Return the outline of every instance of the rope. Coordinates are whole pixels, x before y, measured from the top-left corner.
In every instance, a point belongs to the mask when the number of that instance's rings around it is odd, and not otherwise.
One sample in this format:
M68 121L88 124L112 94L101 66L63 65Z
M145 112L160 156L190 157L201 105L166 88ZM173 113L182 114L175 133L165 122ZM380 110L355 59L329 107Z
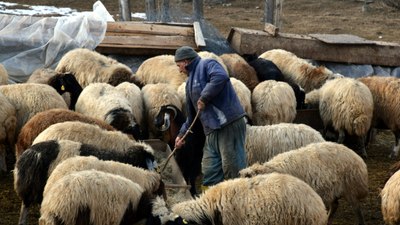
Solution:
M191 124L188 129L185 133L182 138L182 141L185 140L186 136L190 133L188 132L193 133L191 130L195 123L200 113L200 110L198 110ZM171 158L175 153L178 148L174 147L173 151L170 154L166 160L164 165L162 169L161 169L159 173L161 174L165 169L168 163Z

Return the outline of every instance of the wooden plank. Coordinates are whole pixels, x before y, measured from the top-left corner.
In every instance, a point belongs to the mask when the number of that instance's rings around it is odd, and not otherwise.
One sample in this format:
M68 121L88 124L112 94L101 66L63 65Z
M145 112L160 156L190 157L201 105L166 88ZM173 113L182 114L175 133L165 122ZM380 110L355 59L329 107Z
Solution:
M157 46L163 45L164 46L174 46L193 45L195 44L193 38L184 36L165 36L153 35L150 35L146 36L106 36L100 44L104 44L125 45L123 46L132 45Z
M367 40L358 36L354 35L346 34L309 34L309 36L310 36L326 43L331 44L376 44L376 42L375 41Z
M200 26L199 21L198 23L197 21L193 23L194 33L195 42L198 47L202 47L206 46L205 40Z
M270 36L266 32L241 28L233 27L228 37L228 41L233 48L240 54L261 54L266 51L280 48L292 52L301 58L342 63L367 64L385 66L400 66L400 46L398 43L382 42L375 42L375 45L347 44L328 44L306 35L288 34L280 33L275 37Z
M105 54L111 54L132 55L136 55L151 56L165 54L174 54L177 48L182 47L180 46L154 46L132 45L115 45L101 44L97 46L95 50L100 53ZM191 47L195 48L195 45Z
M122 33L148 34L161 35L172 35L193 36L194 32L193 27L179 26L174 26L162 24L147 23L133 22L108 22L107 25L107 32Z

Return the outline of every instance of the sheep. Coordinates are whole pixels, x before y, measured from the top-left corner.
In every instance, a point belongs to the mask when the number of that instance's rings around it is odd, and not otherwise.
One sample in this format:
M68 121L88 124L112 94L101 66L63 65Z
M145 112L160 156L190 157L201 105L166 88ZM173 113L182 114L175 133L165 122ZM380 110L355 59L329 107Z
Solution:
M14 179L14 190L22 201L19 224L26 224L26 220L29 207L33 204L39 204L42 200L42 194L48 177L59 163L68 158L79 155L86 156L92 155L103 160L112 160L130 164L136 166L147 169L154 169L154 156L153 149L149 146L145 144L137 143L123 150L116 147L108 147L96 146L68 140L50 140L34 144L23 153L18 160L13 171Z
M62 108L66 109L68 108L65 102L61 96L56 92L56 90L48 85L43 84L29 83L23 83L19 84L12 84L8 85L0 86L0 91L6 96L9 101L17 110L17 117L16 138L20 131L23 125L32 117L37 113L50 109L55 108Z
M83 89L76 103L75 110L83 114L92 116L98 119L103 120L117 129L125 133L133 135L136 139L140 139L141 136L140 131L140 126L133 114L131 102L126 97L126 93L123 91L109 84L103 83L92 83Z
M304 102L305 100L305 93L303 89L297 84L289 80L285 80L283 75L279 68L271 61L266 59L261 58L257 58L249 62L249 65L253 67L255 69L259 82L261 82L267 80L272 80L285 82L289 84L292 88L295 94L296 100L296 109L301 109L305 108Z
M398 171L397 171L388 179L380 193L381 201L381 210L385 223L391 225L395 225L400 223L400 209L399 205L400 205L399 191L398 187L400 187L400 172Z
M34 139L43 131L51 125L62 122L71 121L78 121L86 123L95 124L99 126L100 128L111 131L115 131L115 128L103 121L95 118L84 115L80 113L65 109L51 109L36 114L23 126L19 134L15 146L15 150L16 158L17 160L24 150L31 146Z
M357 150L361 150L361 154L365 157L367 156L365 149L364 139L371 125L374 107L374 102L371 92L367 86L361 82L352 78L342 78L327 81L319 90L319 112L324 125L324 134L326 138L327 129L331 127L340 134L337 140L338 143L352 142L350 138L354 137L357 138L359 143L362 143Z
M311 64L305 60L296 56L296 55L292 53L282 49L272 49L261 54L258 58L263 58L271 61L280 69L284 76L285 80L293 82L300 85L304 89L306 93L310 92L311 90L320 88L327 80L338 78L342 78L343 75L335 73L323 66L316 67Z
M180 216L189 222L194 222L198 224L211 224L220 225L224 224L237 225L263 224L286 225L322 225L327 223L327 212L320 196L307 184L303 181L293 176L285 174L272 173L270 174L257 176L252 178L238 178L225 181L211 187L196 199L182 202L172 206L172 212Z
M96 146L100 148L107 148L118 149L122 151L127 149L133 145L140 143L131 138L127 135L119 131L109 131L105 130L94 124L90 124L77 121L65 121L67 122L62 122L51 125L40 133L34 140L31 144L35 144L43 141L52 140L60 140L64 139L69 140L76 141Z
M50 78L58 74L56 71L50 68L38 68L31 74L26 82L27 83L35 83L48 84ZM64 92L66 93L61 94L68 107L72 106L71 105L71 97L69 92Z
M252 67L239 55L235 53L225 53L220 56L223 62L226 66L228 70L230 78L231 77L233 77L243 82L250 91L251 91L256 87L259 82L256 72L253 67Z
M69 99L68 106L69 104L69 109L74 110L75 110L75 106L79 96L82 92L82 88L78 82L73 74L69 73L58 73L51 77L47 82L47 84L51 86L55 89L56 89L59 94L63 96L66 93L70 94L69 95Z
M382 128L382 127L390 129L394 133L395 139L395 144L389 156L392 158L397 157L400 149L400 122L398 119L400 116L400 110L398 110L399 103L398 102L398 91L400 87L400 79L393 77L371 76L373 77L366 77L358 78L358 80L365 84L371 92L373 97L374 103L373 121L371 127L372 128L379 127L377 128Z
M1 104L0 111L0 153L0 171L6 172L7 170L6 156L11 153L7 153L7 149L14 144L15 134L16 129L17 125L16 108L9 101L5 95L0 92L0 106Z
M279 154L263 164L255 164L238 172L241 177L252 177L261 174L273 173L273 172L289 174L299 178L311 186L321 197L329 212L329 224L331 224L334 214L338 206L338 200L343 197L354 209L360 224L365 224L361 209L360 201L368 196L368 173L366 164L363 159L352 150L341 144L330 142L322 142L318 143L312 143L306 146L287 152Z
M196 186L196 179L201 173L201 164L203 153L203 149L205 141L205 136L203 128L200 121L196 120L190 132L185 139L185 143L182 148L176 151L175 156L176 161L181 171L186 183L190 184L190 192L194 197L197 193ZM182 112L175 105L162 106L156 117L155 125L158 129L163 130L164 137L162 140L167 143L172 150L175 145L175 140L183 123L184 123L186 119Z
M70 73L74 74L80 85L84 88L91 83L100 82L109 84L115 86L124 81L129 81L132 75L131 69L127 66L111 58L91 50L83 48L76 48L66 53L61 59L55 69L56 72L63 73Z
M311 143L324 142L325 140L319 132L312 128L304 124L281 123L279 124L260 126L254 126L246 125L246 136L245 147L247 158L247 165L251 165L257 162L262 163L267 161L276 155L280 153L305 146Z
M8 73L6 69L3 64L0 64L0 85L7 85L8 83Z
M186 109L186 82L184 82L178 87L177 92L179 97L182 105L182 111L185 116L187 116Z
M182 104L179 96L175 88L169 84L161 83L156 84L148 84L143 87L141 91L142 93L142 97L144 104L145 117L147 118L147 125L149 132L149 138L158 138L160 134L159 130L154 126L154 121L156 117L162 106L169 105L174 105L180 110L182 110Z
M93 156L74 156L74 157L66 159L59 164L55 168L51 173L47 180L46 185L43 192L43 196L46 196L48 193L48 187L57 182L58 180L67 175L78 171L89 170L95 170L122 176L134 182L139 184L144 190L144 191L149 193L149 195L161 195L165 193L164 186L160 174L154 171L150 171L137 167L127 164L115 161L107 160L100 160Z
M251 92L249 88L241 81L233 77L231 77L230 80L238 98L241 104L247 115L248 119L250 119L251 121L253 114L252 110L251 97Z
M198 52L198 55L203 59L212 59L217 61L224 69L228 75L229 77L229 71L227 67L224 63L222 59L217 55L212 52L206 51L202 51Z
M141 64L133 77L135 85L136 83L139 86L144 86L148 84L165 83L172 85L175 89L178 88L181 83L186 81L187 75L180 72L174 60L174 55L161 55L155 56L150 58L146 60Z
M87 171L76 172L65 176L49 187L49 192L44 197L40 210L39 225L70 224L87 224L100 225L107 224L111 225L126 224L132 224L140 220L145 212L151 210L148 206L151 200L147 196L143 194L144 191L142 187L130 180L121 176L93 170L85 170Z
M251 97L251 101L253 113L253 117L252 119L254 125L269 125L284 122L293 122L296 116L296 99L294 93L292 89L287 83L278 81L270 80L259 83L253 91Z

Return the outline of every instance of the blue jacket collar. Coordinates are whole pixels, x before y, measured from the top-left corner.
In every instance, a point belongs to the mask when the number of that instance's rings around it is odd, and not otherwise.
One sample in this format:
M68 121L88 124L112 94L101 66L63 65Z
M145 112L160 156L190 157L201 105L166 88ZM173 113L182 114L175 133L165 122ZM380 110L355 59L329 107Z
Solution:
M198 56L192 60L186 67L186 70L189 72L194 71L198 63L200 62L201 58L202 57Z

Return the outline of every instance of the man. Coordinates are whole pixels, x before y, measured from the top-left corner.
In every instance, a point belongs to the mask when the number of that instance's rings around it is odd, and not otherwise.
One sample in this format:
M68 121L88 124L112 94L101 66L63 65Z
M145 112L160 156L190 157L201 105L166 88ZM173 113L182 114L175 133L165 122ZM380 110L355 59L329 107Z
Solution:
M197 111L200 111L199 118L203 126L206 137L202 162L203 184L203 189L227 179L238 177L238 172L242 169L246 167L246 155L244 147L245 143L246 123L244 118L245 112L241 105L230 81L230 79L223 67L215 60L211 59L201 59L192 47L184 46L176 50L175 57L175 61L180 71L187 74L188 78L186 84L186 101L188 117L186 121L182 126L178 136L175 141L175 147L180 148L184 143L183 136L193 121Z

